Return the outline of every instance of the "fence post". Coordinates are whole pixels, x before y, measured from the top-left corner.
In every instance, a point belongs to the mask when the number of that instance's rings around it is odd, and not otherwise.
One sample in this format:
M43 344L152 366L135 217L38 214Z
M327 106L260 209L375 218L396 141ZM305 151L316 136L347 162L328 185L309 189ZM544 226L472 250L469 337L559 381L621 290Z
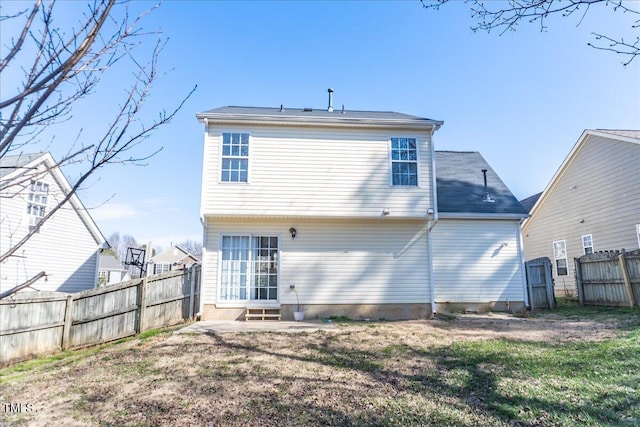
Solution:
M62 349L67 350L70 345L70 334L72 325L73 317L73 295L68 295L66 300L65 315L63 330L62 339Z
M630 307L633 307L635 304L633 292L628 272L626 265L625 255L624 252L617 257L619 262L622 275L624 282L627 299Z
M195 294L195 266L191 265L188 270L189 271L190 283L190 289L189 310L189 319L192 319L194 314Z
M136 333L140 333L144 332L144 323L146 300L146 289L147 277L142 278L138 286L138 315L137 329Z
M582 277L581 264L579 258L574 258L575 268L575 274L578 294L579 298L579 302L580 306L584 306L584 289L582 281Z

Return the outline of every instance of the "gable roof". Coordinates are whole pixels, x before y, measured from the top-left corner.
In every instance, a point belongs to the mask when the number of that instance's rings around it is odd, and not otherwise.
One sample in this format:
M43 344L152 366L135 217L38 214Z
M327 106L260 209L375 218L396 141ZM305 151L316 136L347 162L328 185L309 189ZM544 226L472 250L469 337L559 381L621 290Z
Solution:
M179 245L174 245L152 257L149 260L150 263L175 263L183 260L186 258L191 258L196 261L200 260Z
M380 126L391 127L395 126L414 127L432 127L439 128L444 122L401 113L388 111L365 111L336 109L332 112L325 109L301 108L279 108L232 106L226 106L209 110L196 114L197 119L202 122L213 121L228 122L273 123L293 125L312 125L321 126L325 125L338 126Z
M40 164L44 164L47 170L64 193L67 194L73 189L49 152L43 153L31 153L12 156L3 156L1 165L3 170L1 177L3 181L8 181L36 169ZM106 246L108 244L106 239L80 200L77 194L73 194L68 201L75 210L86 227L98 245Z
M504 183L486 161L479 152L435 151L437 199L439 215L445 217L472 215L478 214L492 216L503 216L517 218L527 217L526 211ZM483 169L487 169L487 190L494 203L483 202L484 192L485 194Z
M639 141L636 142L640 143L640 130L622 130L602 129L598 129L589 132L598 132L616 136L619 136L634 139Z
M38 158L42 157L46 153L32 153L30 154L6 155L0 158L0 178L3 178L8 175L14 172Z
M99 269L108 270L125 270L121 264L118 260L116 256L110 253L100 253L99 260Z
M640 130L627 130L605 129L585 129L573 147L539 197L528 212L532 215L544 201L547 195L555 185L557 181L564 173L590 136L596 136L606 138L612 141L619 141L637 144L640 144Z

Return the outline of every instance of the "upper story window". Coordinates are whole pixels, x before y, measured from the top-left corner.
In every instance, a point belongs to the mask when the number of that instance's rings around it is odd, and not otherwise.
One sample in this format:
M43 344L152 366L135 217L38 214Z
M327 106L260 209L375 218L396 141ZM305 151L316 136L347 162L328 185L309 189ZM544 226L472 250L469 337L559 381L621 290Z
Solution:
M248 182L249 143L249 133L223 133L221 179L222 182Z
M154 274L158 275L168 273L171 269L170 264L168 263L159 263L154 265Z
M594 250L593 239L591 234L587 234L589 235L583 235L582 238L584 254L586 255L591 254L595 251Z
M48 184L38 181L31 181L30 185L30 189L28 197L27 210L27 214L33 217L41 218L45 216L48 197L49 188Z
M391 138L391 157L392 179L392 185L418 186L418 173L417 144L415 138L406 138Z

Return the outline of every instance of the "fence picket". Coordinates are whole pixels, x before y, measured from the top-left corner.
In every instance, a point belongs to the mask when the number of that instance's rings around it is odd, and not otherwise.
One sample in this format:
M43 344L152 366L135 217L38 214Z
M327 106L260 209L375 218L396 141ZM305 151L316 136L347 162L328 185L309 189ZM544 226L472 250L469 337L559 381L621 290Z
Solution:
M190 269L131 281L73 294L47 293L35 298L28 295L15 294L0 301L0 364L61 350L89 346L130 336L148 329L176 324L193 317L195 303L199 304L200 288L200 266Z

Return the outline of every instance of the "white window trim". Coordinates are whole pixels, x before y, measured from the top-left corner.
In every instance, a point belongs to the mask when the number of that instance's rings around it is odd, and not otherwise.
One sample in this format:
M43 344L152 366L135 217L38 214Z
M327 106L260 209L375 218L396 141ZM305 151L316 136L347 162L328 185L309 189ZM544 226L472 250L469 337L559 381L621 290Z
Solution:
M387 156L388 160L389 182L389 187L404 188L421 188L421 184L420 161L421 160L420 139L417 135L401 135L395 134L388 137L387 145L388 147L388 151ZM411 138L415 139L416 143L416 161L415 161L417 169L417 185L393 185L393 164L394 162L392 158L392 138ZM409 163L409 161L405 161L405 162Z
M155 263L154 266L154 274L158 275L159 274L165 274L170 272L171 270L171 263ZM157 268L158 266L167 266L168 268L169 269L160 273L157 272ZM164 271L164 267L163 268Z
M227 232L218 234L217 263L217 278L215 303L217 307L226 308L280 308L281 304L281 274L282 266L281 262L282 256L282 252L281 245L282 241L281 234L263 233L242 233ZM220 295L222 276L222 241L224 236L243 237L249 237L251 243L253 237L277 237L278 248L277 299L273 300L221 300ZM249 262L252 269L251 273L253 276L253 261L252 252L250 249L249 254Z
M50 197L50 184L42 180L33 179L29 184L26 203L26 209L25 209L29 228L34 227L47 215L48 205L48 201ZM33 206L39 209L44 209L44 215L34 214L30 213L30 206ZM40 197L40 198L45 197L46 201L44 202L32 200L32 196ZM37 187L39 183L41 187L46 187L46 191L38 191L34 190L34 186Z
M586 255L587 255L586 249L590 247L591 249L591 253L594 253L595 251L594 243L592 234L584 234L586 235L582 235L581 240L582 238L583 254ZM585 237L589 237L591 244L590 246L586 246L585 243Z
M640 249L640 224L637 224L636 226L636 230L638 241L638 246Z
M219 141L218 154L218 163L217 180L219 184L232 185L248 185L251 181L251 173L252 142L253 135L250 131L240 130L224 130L219 133L218 137ZM249 134L249 154L247 157L247 182L239 181L223 181L222 178L223 152L223 135L226 133L230 133Z
M557 261L563 259L565 260L567 274L566 274L568 277L569 273L568 254L566 242L563 238L562 240L553 241L552 245L554 257L554 263L556 276L560 276L557 265ZM565 257L563 258L556 258L556 255L555 244L560 242L563 242L564 246ZM562 276L565 276L564 273Z

